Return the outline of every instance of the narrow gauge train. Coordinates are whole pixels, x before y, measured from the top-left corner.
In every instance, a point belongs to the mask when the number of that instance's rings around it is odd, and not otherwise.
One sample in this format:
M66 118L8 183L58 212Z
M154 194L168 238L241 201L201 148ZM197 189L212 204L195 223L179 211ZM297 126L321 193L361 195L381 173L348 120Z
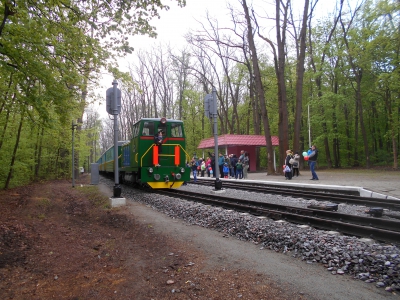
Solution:
M142 185L147 185L154 189L167 188L178 188L186 181L190 181L190 168L186 166L186 161L189 161L189 156L185 149L185 135L183 122L179 120L168 120L165 118L158 119L154 118L143 118L133 125L132 136L131 140L118 142L118 158L119 178L121 183L134 183ZM98 161L100 173L110 175L114 173L114 145L102 154Z

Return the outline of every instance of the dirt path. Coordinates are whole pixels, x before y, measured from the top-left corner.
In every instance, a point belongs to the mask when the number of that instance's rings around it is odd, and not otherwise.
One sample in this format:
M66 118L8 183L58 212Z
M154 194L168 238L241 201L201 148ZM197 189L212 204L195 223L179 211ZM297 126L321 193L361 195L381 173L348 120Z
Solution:
M320 264L311 265L287 255L268 250L260 250L260 246L237 240L232 237L226 238L224 234L197 226L190 226L180 220L172 220L167 216L137 203L129 204L129 210L138 222L150 224L156 232L201 251L203 257L208 258L204 261L203 272L207 272L211 270L224 270L228 275L230 271L241 270L240 273L246 274L252 278L269 278L272 284L280 289L279 293L283 296L288 292L296 299L363 299L367 300L374 299L399 299L397 296L376 288L374 284L367 284L358 280L354 280L349 276L332 275ZM240 283L251 284L247 278L238 278ZM269 299L260 297L254 299ZM233 299L231 298L219 298L223 299Z
M347 276L332 276L320 265L309 265L285 255L266 250L259 250L260 246L224 237L220 233L195 226L190 226L179 220L175 220L131 200L125 208L107 209L108 197L112 192L103 186L87 186L88 176L78 180L74 189L69 181L53 181L0 192L0 204L2 208L0 219L0 299L243 299L398 299L398 297L360 281L356 281Z
M225 269L219 264L210 263L203 249L199 248L185 238L178 238L180 230L178 221L166 218L140 205L132 203L128 206L118 209L107 209L108 198L101 194L97 186L80 186L89 182L83 178L76 182L76 188L71 188L71 183L66 181L55 181L35 184L25 187L0 192L0 203L2 210L0 221L0 291L1 299L226 299L240 298L245 299L304 299L301 295L275 285L268 277L238 268ZM166 231L159 231L161 225Z

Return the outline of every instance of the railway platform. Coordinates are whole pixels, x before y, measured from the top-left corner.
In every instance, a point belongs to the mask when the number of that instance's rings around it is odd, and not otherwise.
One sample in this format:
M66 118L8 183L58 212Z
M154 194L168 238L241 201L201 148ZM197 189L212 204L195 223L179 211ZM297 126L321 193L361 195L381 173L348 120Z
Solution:
M270 175L265 172L249 172L247 181L259 181L260 183L272 185L278 187L299 188L319 190L324 190L341 191L354 194L358 192L360 196L365 197L379 198L398 199L400 202L400 171L391 171L368 169L356 169L334 170L316 170L319 180L315 181L310 180L312 175L309 170L305 169L300 172L300 176L295 177L291 180L286 180L283 175ZM236 180L234 179L222 179L220 180ZM206 179L209 177L202 177Z

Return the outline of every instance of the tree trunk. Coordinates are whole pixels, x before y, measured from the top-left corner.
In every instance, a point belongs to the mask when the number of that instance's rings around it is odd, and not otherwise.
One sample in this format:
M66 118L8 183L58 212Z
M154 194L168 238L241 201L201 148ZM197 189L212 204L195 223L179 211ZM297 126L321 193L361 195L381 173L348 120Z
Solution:
M366 162L366 167L370 169L370 158L369 153L368 140L366 130L364 123L363 109L361 93L362 68L357 72L358 74L356 77L357 83L356 100L358 104L359 112L359 117L362 136L363 137L364 151Z
M287 19L289 3L291 1L287 0L286 6L283 5L283 22L284 23L280 24L280 16L281 6L280 8L281 0L276 0L276 31L277 35L278 63L278 72L277 76L278 84L278 92L279 114L278 128L279 136L279 157L280 161L279 165L283 165L286 157L286 152L289 148L288 121L288 116L287 95L286 91L285 70L285 49L286 37ZM280 168L279 170L281 173L282 171ZM280 32L282 27L282 33Z
M346 29L341 18L341 23L343 34L344 43L348 52L348 60L356 82L355 93L356 110L355 146L355 162L357 166L359 164L358 157L357 147L358 137L358 124L361 130L364 146L364 152L365 156L366 166L368 169L370 166L370 159L369 154L368 141L366 131L364 124L363 109L362 103L361 88L361 83L363 75L363 68L356 64L350 51L352 51L347 38L347 34L350 28L356 12L361 7L359 6L355 11ZM359 117L359 124L357 121Z
M38 133L38 146L36 159L35 174L35 178L36 180L39 179L39 173L41 161L42 155L42 145L44 132L44 128L43 126L40 135Z
M12 176L14 166L15 162L20 139L23 122L24 120L25 110L24 107L21 113L21 118L20 123L18 129L16 140L11 160L10 167L4 189L8 189Z
M253 34L253 30L246 0L242 0L242 4L245 14L247 25L247 34L249 43L249 47L251 54L252 63L254 72L254 79L256 88L257 96L260 102L264 131L266 142L267 151L268 169L268 173L272 174L275 173L274 166L273 158L274 156L269 123L268 114L266 107L264 88L262 84L261 75L258 63L258 59L254 39Z
M393 115L392 106L390 100L390 91L387 87L385 94L385 104L387 109L388 115L388 122L390 129L391 136L391 140L393 155L393 169L397 170L398 166L398 153L397 148L396 133L395 135L396 128L394 128Z
M313 49L311 23L309 23L309 29L308 33L309 39L309 54L312 68L316 77L315 80L317 87L317 95L320 100L322 96L322 72L324 65L326 55L329 48L328 46L332 38L337 26L339 20L341 16L342 9L344 0L340 0L340 5L338 13L335 18L334 23L327 38L325 42L325 46L321 58L320 67L321 68L317 69L314 58ZM321 125L324 135L324 143L325 155L328 167L332 167L332 161L329 148L329 142L328 138L327 125L324 120ZM323 115L324 110L321 104L320 107L322 116Z
M294 132L293 149L296 151L300 151L301 118L302 119L303 88L304 74L305 70L304 66L306 45L306 38L309 0L305 0L303 15L302 26L299 38L300 40L299 52L298 54L296 72L297 76L296 87L296 104L295 111Z

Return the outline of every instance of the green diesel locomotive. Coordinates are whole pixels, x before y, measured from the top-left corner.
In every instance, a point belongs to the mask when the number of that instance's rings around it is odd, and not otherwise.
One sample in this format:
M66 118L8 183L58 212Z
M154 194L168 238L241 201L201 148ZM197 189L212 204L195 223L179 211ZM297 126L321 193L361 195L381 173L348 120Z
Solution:
M133 125L132 136L131 140L118 142L118 155L119 177L121 183L132 183L149 186L154 189L167 188L178 188L186 181L190 181L190 168L185 164L189 160L189 156L185 149L185 135L183 122L179 120L168 120L165 118L158 119L154 118L144 118ZM114 147L110 147L102 155L97 162L99 166L100 173L105 173L110 175L114 173Z

